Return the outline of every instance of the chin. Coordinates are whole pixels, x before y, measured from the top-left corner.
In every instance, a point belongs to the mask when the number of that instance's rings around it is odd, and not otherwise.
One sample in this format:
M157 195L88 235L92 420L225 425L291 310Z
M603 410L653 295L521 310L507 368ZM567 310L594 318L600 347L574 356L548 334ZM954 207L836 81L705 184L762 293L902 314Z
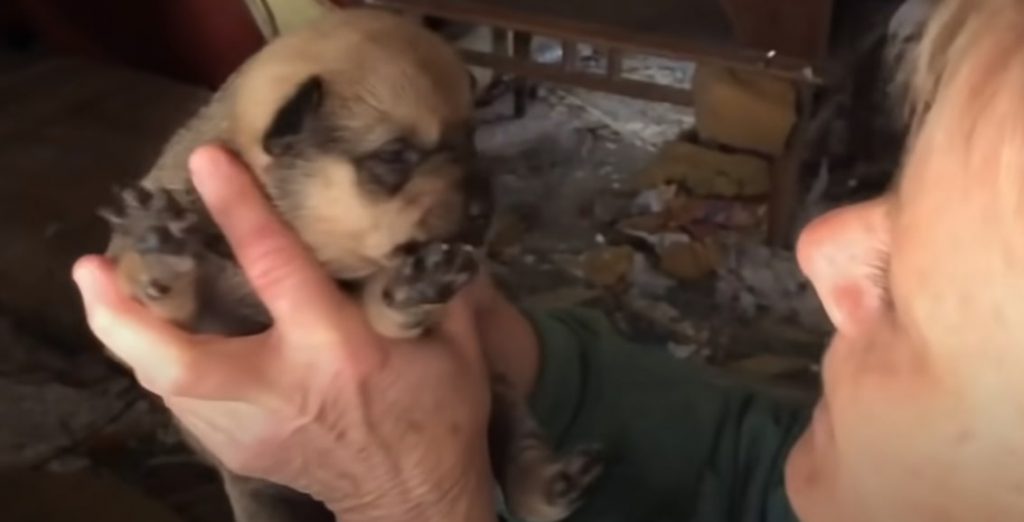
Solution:
M786 461L784 475L787 496L794 511L801 522L837 522L841 520L836 499L832 495L834 489L831 484L831 475L828 468L829 464L827 449L822 443L819 430L813 425L822 420L816 416L815 420L795 443Z

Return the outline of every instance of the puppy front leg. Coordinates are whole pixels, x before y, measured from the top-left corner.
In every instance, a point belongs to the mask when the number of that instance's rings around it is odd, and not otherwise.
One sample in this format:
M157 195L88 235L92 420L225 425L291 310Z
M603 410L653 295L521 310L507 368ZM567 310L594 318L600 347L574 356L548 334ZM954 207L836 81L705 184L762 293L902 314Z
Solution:
M490 444L496 476L510 511L516 518L530 522L557 522L566 518L584 501L588 490L601 474L604 466L604 451L599 444L587 444L576 447L563 454L556 453L530 410L525 398L501 375L492 375L492 411L490 429Z
M197 292L199 240L193 229L197 221L196 216L176 203L172 196L163 190L150 191L140 186L123 189L119 196L123 209L118 211L103 208L100 213L110 224L113 233L107 255L114 261L119 282L124 290L132 295L160 317L184 328L191 328L198 311Z
M479 263L472 248L464 245L442 242L435 242L417 246L394 268L371 278L362 292L366 313L371 324L380 334L392 338L414 338L423 334L436 320L441 307L469 282L479 269Z
M199 218L190 210L182 207L164 190L149 190L140 186L126 189L120 193L121 210L103 209L101 213L111 224L113 235L106 253L114 262L119 283L123 289L160 317L188 331L228 335L247 332L255 325L269 322L244 283L244 276L237 266L207 254L203 245L203 235L195 228ZM299 492L265 481L238 476L225 469L181 423L174 420L187 445L207 462L219 469L231 505L235 522L298 522L333 521L334 517L321 503ZM205 285L205 300L199 292Z

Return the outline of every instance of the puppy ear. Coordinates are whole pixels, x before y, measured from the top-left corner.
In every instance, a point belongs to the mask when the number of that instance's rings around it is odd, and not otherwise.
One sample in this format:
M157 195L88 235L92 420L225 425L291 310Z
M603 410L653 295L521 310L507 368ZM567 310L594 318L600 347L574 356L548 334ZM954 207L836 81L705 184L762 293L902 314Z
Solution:
M322 107L324 99L324 89L323 80L318 76L314 75L304 81L278 111L264 135L262 143L264 149L270 156L278 156L293 153L298 145L309 138L308 133L312 131L317 116Z

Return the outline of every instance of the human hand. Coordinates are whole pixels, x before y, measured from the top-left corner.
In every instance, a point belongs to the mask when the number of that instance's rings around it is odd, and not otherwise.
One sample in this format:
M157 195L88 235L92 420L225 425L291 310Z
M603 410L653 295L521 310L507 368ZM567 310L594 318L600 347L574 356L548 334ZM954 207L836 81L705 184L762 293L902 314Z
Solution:
M89 327L117 358L133 370L141 385L160 396L183 425L230 471L294 487L324 502L345 522L382 520L455 521L494 520L486 431L490 394L470 304L460 295L451 303L438 330L425 340L399 342L383 339L371 330L359 306L341 293L271 207L242 165L222 149L204 146L192 155L193 179L214 220L221 227L251 285L272 316L274 325L263 334L233 338L190 334L162 321L118 289L111 264L100 256L85 256L76 263L72 273L82 295Z

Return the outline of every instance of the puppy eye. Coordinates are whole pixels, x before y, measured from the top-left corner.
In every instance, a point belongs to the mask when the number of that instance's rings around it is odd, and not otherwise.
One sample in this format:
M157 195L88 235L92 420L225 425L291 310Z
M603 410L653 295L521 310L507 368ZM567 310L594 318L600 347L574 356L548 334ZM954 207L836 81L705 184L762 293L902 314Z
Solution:
M387 144L376 151L372 155L374 160L387 164L390 166L409 167L413 166L420 162L422 156L419 150L402 140L398 140Z

